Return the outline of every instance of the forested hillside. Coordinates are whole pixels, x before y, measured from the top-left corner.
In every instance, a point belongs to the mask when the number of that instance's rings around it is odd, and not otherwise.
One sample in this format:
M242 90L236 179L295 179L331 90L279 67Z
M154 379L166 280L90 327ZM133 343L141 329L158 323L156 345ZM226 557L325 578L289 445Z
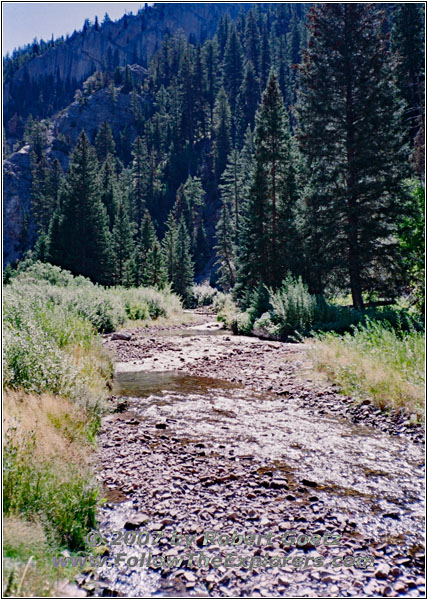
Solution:
M155 5L112 24L106 15L103 24L85 22L84 29L67 40L30 46L7 58L4 66L8 95L4 141L6 156L6 260L12 261L31 248L32 258L53 263L105 285L164 285L167 281L186 300L195 277L232 293L243 308L248 307L261 285L277 290L288 273L305 281L311 294L351 293L354 308L361 309L367 296L390 300L403 290L422 286L423 220L423 95L424 17L423 4L315 4L271 3L247 5L194 5L205 7L214 6L214 21L185 22L184 30L163 31L161 40L150 46L152 53L137 50L155 16L169 23L175 16L171 5ZM77 88L76 77L64 84L64 72L42 89L24 83L37 64L64 45L68 52L78 44L107 48L102 61L93 62L91 75ZM126 45L126 51L114 53L105 41L113 36ZM46 102L48 89L56 98Z

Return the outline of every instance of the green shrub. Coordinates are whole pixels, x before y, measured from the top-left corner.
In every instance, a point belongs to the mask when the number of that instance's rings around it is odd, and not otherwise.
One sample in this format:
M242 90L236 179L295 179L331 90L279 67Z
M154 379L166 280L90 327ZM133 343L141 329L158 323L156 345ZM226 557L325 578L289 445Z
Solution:
M249 335L252 330L252 318L250 313L248 311L240 313L236 313L231 319L229 323L233 333L241 335Z
M205 283L204 284L194 285L192 289L192 301L191 303L193 307L211 306L215 303L217 296L221 293L217 289L212 287L209 284Z
M302 278L295 279L289 274L284 281L280 289L276 291L269 290L270 294L270 302L272 307L271 316L274 325L278 326L278 330L280 337L286 337L293 334L297 331L308 331L314 322L316 310L316 298L308 292L307 285L303 283Z
M281 339L281 325L274 323L270 313L266 312L259 317L254 323L252 330L253 334L261 338L272 339Z

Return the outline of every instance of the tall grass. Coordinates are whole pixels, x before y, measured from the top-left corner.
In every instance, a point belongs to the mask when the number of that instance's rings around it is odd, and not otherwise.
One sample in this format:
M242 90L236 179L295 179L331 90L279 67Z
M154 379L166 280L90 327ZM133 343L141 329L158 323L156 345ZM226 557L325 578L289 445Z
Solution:
M393 327L389 322L369 320L354 327L352 332L340 335L331 332L318 335L310 351L311 356L317 369L328 374L329 378L338 384L344 393L373 400L380 408L405 408L407 412L413 413L420 420L424 412L425 348L423 332L407 326L407 331L403 326Z
M92 480L88 470L83 470L77 466L73 468L58 457L54 460L44 461L34 461L36 441L35 433L31 434L18 441L12 430L6 436L4 448L3 507L5 514L19 514L29 520L37 517L43 525L49 537L57 544L75 550L85 548L85 535L89 529L95 526L95 514L98 492L97 487Z
M8 523L18 523L21 531L43 529L43 542L38 548L37 569L29 569L25 577L33 580L25 583L31 595L40 595L40 583L36 573L45 573L48 579L59 576L49 568L48 557L63 548L75 551L85 548L85 533L95 525L95 514L99 490L88 462L108 393L108 387L112 372L111 359L104 350L99 333L110 332L134 320L154 319L182 312L180 300L170 290L105 288L93 284L83 277L73 277L70 273L48 264L34 263L14 273L4 289L4 348L3 361L5 394L4 481L4 510ZM11 540L7 551L12 562L7 581L8 595L15 593L18 587L15 580L25 569L24 557L34 555L30 540L21 540L18 548ZM47 586L54 596L53 580Z

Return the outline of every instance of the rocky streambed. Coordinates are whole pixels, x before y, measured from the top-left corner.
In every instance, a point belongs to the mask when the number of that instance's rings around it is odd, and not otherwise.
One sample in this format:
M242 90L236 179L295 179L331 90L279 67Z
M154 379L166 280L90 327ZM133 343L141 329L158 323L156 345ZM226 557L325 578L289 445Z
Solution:
M424 596L424 456L420 429L411 427L404 416L387 417L367 404L360 406L311 374L302 344L285 344L229 335L208 315L200 315L193 325L160 329L145 329L106 337L105 342L117 356L112 413L103 420L99 441L99 476L107 501L99 511L100 532L106 540L105 563L90 572L82 583L90 595L139 597L162 596L228 597L323 597ZM371 557L372 564L361 564L361 556Z

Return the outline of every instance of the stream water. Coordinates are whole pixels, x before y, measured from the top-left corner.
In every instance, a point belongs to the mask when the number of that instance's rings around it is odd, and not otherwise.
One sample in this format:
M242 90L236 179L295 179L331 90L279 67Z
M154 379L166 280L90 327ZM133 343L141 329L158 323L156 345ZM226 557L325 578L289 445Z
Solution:
M325 416L316 418L297 401L266 393L258 393L222 380L188 375L175 371L153 372L130 366L116 371L114 393L124 401L124 411L105 418L100 438L102 465L100 475L108 502L99 512L100 530L109 540L111 530L145 530L162 529L164 535L154 553L171 551L170 539L173 532L202 534L207 528L229 532L243 530L280 532L294 527L303 532L340 531L344 541L343 552L363 551L396 568L397 577L415 576L420 572L423 553L424 514L423 495L424 484L423 453L419 446L397 436L392 436L363 425L351 425L347 420ZM351 595L350 590L367 592L373 573L344 568L326 571L327 577L315 569L305 571L268 569L256 572L234 569L204 570L181 569L176 572L123 566L98 569L97 581L110 593L135 597L158 595L245 595L303 596L308 594ZM135 555L124 544L114 550ZM413 585L413 595L419 596L419 590Z

